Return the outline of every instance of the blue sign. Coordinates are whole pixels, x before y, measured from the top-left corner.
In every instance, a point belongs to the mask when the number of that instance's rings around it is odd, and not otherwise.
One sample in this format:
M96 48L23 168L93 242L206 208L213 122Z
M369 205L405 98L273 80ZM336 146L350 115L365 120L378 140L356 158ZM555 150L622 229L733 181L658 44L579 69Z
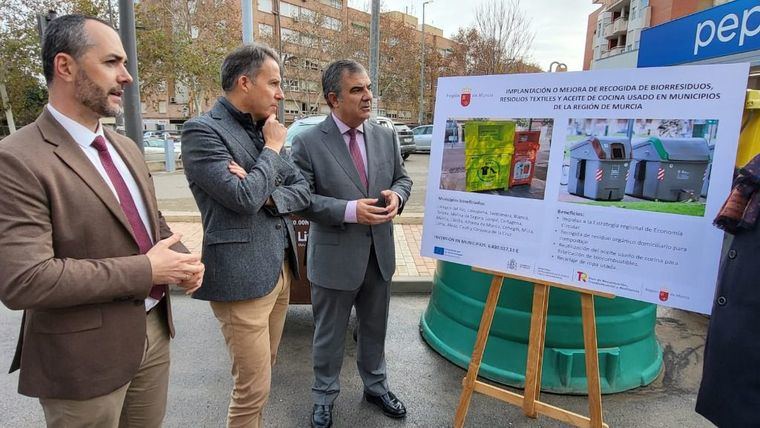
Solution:
M760 49L760 5L757 0L737 0L663 24L643 30L641 34L638 58L638 67L646 67L676 65L751 51Z

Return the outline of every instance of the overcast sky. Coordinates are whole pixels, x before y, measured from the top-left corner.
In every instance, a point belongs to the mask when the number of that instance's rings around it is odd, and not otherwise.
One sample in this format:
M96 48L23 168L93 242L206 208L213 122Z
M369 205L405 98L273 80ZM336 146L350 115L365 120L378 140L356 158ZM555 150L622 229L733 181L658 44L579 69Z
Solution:
M581 70L582 66L588 15L600 6L589 0L521 0L520 6L532 23L532 27L536 35L530 58L545 70L553 60L567 64L569 70ZM487 0L435 0L425 7L425 22L443 29L445 37L450 37L461 27L466 27L474 24L474 13L477 5ZM422 8L422 0L382 0L382 11L397 10L416 16L421 20ZM370 0L348 0L349 7L369 11Z

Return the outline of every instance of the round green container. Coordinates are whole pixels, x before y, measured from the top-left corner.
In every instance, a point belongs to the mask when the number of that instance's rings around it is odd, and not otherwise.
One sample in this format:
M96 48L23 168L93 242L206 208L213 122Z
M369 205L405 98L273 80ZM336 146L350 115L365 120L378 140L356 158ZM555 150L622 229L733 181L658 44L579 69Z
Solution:
M656 378L662 367L662 352L655 339L656 305L618 297L611 299L595 297L595 305L602 393L615 393L646 385ZM422 336L429 345L447 359L460 367L468 367L492 276L472 271L470 266L438 261L430 301L421 321ZM552 287L550 291L541 383L542 391L566 394L587 394L580 299L579 293ZM532 284L505 278L479 373L482 377L511 386L524 387L526 363L533 290Z

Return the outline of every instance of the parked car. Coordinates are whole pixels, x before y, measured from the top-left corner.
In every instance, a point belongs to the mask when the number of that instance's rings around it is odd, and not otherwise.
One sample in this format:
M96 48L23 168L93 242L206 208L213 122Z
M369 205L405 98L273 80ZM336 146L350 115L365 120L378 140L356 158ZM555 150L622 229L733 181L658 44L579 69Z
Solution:
M404 124L395 123L389 118L381 116L377 116L374 120L381 125L391 129L394 131L394 135L397 141L397 144L400 148L402 159L406 160L414 150L413 136L410 129Z
M285 144L286 150L290 152L293 140L297 135L322 122L326 117L326 115L315 115L294 121L288 128ZM407 159L414 148L413 142L412 138L404 138L403 144L399 134L399 132L390 118L379 116L374 119L379 125L392 129L397 146L399 146L403 159Z
M429 153L431 148L433 125L423 125L415 127L412 131L415 149L415 152L424 152Z
M146 138L143 140L144 146L144 155L146 161L164 161L165 159L164 138ZM181 148L180 139L175 140L171 140L174 148L175 162L181 160Z

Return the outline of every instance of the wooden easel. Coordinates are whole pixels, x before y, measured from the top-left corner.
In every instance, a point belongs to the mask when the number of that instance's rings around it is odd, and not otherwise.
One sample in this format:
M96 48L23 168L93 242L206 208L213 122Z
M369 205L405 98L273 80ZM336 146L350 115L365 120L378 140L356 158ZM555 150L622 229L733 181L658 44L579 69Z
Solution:
M474 267L472 270L493 275L467 374L463 381L463 388L454 422L454 428L463 428L473 392L478 392L522 408L525 415L533 419L541 414L578 427L609 428L602 418L601 390L599 373L597 339L594 308L594 296L613 298L612 294L588 290ZM539 401L549 293L551 287L567 289L581 293L582 315L586 371L588 387L589 418ZM534 288L525 378L524 395L517 394L477 380L478 374L501 288L504 278L510 278L534 283Z

